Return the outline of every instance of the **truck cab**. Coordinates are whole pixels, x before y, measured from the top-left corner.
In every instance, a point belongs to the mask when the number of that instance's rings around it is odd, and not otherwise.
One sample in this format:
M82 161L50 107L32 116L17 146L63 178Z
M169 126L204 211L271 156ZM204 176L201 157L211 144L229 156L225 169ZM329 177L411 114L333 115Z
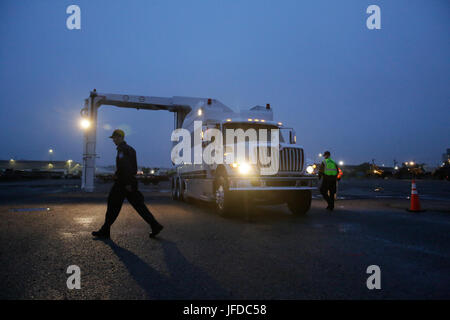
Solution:
M269 104L265 106L256 106L248 110L236 112L214 99L207 99L190 110L183 122L182 127L191 133L191 137L195 136L199 121L201 121L201 139L196 149L204 151L212 141L205 139L205 133L210 129L220 130L222 134L223 161L193 163L189 162L181 163L176 166L176 173L171 180L173 200L182 200L193 198L212 202L218 214L224 215L237 208L242 208L242 202L247 200L250 205L266 205L286 203L293 214L301 215L306 214L310 208L312 195L312 190L316 189L317 177L306 172L304 150L297 142L296 135L294 130L273 119L273 110ZM251 139L227 139L229 130L236 132L240 129L250 137L253 130L258 133L256 143ZM269 171L267 162L263 160L266 150L272 161L271 166L276 162L276 170ZM245 151L245 157L237 157L236 150L240 147ZM195 151L195 138L191 139L192 155ZM277 132L276 146L270 135ZM264 145L265 151L260 150Z

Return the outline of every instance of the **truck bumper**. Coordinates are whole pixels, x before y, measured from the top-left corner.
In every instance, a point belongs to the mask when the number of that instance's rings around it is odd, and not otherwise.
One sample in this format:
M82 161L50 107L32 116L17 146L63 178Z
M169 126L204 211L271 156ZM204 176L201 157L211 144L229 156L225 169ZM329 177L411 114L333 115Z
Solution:
M282 191L313 190L317 189L318 178L315 176L300 176L294 177L290 176L286 177L280 176L275 177L229 177L229 191Z

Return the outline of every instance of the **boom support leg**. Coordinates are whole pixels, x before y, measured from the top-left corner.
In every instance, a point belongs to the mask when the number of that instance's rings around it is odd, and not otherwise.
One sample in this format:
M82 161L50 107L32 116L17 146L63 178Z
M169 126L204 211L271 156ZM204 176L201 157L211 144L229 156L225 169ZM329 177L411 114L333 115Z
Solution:
M97 117L97 113L98 107L96 103L96 98L92 96L88 100L88 118L90 122L90 127L87 131L86 129L84 135L83 158L82 181L82 190L86 192L93 192L94 190L95 169L96 151L96 137Z

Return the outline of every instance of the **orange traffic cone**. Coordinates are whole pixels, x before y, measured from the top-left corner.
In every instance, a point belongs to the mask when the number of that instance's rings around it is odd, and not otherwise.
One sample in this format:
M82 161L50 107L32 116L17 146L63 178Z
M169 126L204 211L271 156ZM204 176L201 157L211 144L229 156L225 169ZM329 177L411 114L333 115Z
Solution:
M418 192L417 192L415 180L413 178L411 188L411 200L410 209L407 209L407 211L412 212L422 212L425 210L421 210L421 209Z

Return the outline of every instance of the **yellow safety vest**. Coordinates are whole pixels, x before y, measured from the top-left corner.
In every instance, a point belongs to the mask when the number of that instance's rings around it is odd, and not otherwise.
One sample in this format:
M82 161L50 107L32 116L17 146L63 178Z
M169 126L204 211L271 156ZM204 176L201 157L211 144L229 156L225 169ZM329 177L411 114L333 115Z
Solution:
M324 163L324 174L330 176L336 176L338 173L336 164L332 159L328 158L323 161Z

